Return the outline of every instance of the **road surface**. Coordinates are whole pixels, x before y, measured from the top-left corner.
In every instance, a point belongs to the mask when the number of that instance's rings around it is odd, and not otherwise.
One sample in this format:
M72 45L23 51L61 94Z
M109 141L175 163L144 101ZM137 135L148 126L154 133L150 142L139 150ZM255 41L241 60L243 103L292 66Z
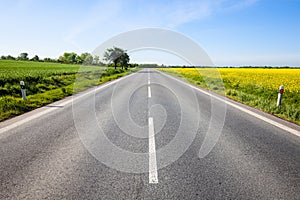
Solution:
M212 97L175 79L155 70L144 69L136 73L99 87L76 95L73 102L71 97L0 124L0 199L290 199L300 199L300 147L299 126L291 124L245 106L227 100L226 106L220 99ZM199 156L199 152L208 133L219 139L207 156ZM219 109L221 114L215 115L218 126L222 125L220 134L207 131L213 126L211 119ZM222 114L225 107L226 111L224 120ZM174 140L178 142L167 148ZM212 106L222 106L214 110ZM126 157L126 152L134 157ZM120 149L119 155L114 148ZM250 110L250 114L244 110Z

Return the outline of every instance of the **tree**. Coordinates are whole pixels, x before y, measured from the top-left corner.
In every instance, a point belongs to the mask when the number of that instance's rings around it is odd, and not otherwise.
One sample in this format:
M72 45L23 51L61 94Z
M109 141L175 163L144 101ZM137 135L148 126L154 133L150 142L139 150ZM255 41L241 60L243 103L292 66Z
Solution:
M73 52L71 53L66 53L68 52L64 53L64 56L66 63L76 63L77 61L76 60L77 54Z
M95 56L94 58L94 62L97 66L99 64L100 58L99 56Z
M18 60L28 60L29 58L28 57L28 53L22 53L18 56Z
M85 52L87 53L82 53L81 55L77 55L76 58L77 63L80 64L92 65L94 60L93 56L89 53Z
M92 65L94 60L93 56L89 53L88 52L84 61L85 64Z
M9 55L5 58L8 60L16 60L16 58L10 55Z
M82 64L84 60L84 58L82 58L82 53L80 57L80 55L77 55L76 58L77 64Z
M59 56L58 61L60 63L64 63L64 57L63 56Z
M30 60L33 61L39 61L39 57L36 55Z
M114 47L112 48L107 49L105 53L104 54L104 60L115 63L114 64L114 68L116 69L118 62L122 67L124 66L128 67L129 57L125 50L122 49L117 47Z
M123 69L124 66L127 71L129 60L130 60L129 56L126 52L119 57L119 61L121 65L122 69Z
M58 60L60 62L70 64L76 64L77 62L76 58L79 56L75 53L73 52L70 53L66 52L62 55L64 56L60 56Z
M44 58L44 60L42 61L47 62L56 62L56 60L49 58Z
M1 58L1 60L6 60L8 58L6 56L2 55Z

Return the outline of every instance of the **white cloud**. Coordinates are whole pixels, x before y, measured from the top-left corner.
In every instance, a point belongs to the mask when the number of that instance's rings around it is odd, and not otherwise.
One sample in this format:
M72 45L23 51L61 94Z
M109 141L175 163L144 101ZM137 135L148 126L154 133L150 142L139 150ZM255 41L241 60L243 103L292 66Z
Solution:
M176 1L172 5L167 4L165 8L166 9L162 9L163 13L160 13L160 17L165 16L166 23L169 28L174 28L183 24L191 22L197 20L202 20L212 15L225 12L231 12L247 8L247 7L251 6L259 0L213 0L215 1L209 0L202 0L200 1Z
M204 0L206 1L188 2L184 2L180 1L180 3L174 3L173 6L167 6L167 8L164 12L166 16L166 22L168 27L173 28L180 25L196 20L199 20L207 17L211 15L213 10L212 9L212 1L210 1ZM160 14L163 15L163 13Z
M199 20L202 20L216 14L230 11L231 12L236 10L243 9L254 4L258 0L196 0L188 1L174 0L167 2L160 1L153 3L149 1L143 4L136 1L126 1L116 0L114 1L100 1L89 10L83 12L78 14L81 20L70 30L65 38L65 41L77 49L77 51L82 51L80 44L81 39L80 38L81 35L87 35L88 30L89 31L104 29L96 37L104 39L128 30L149 27L157 27L175 29L184 24Z
M123 1L118 0L114 1L110 1L100 2L94 6L91 10L78 14L82 16L86 13L89 13L73 27L65 39L70 43L74 43L76 37L83 32L96 26L101 26L106 25L106 31L108 31L116 26L120 26L118 30L122 28L127 28L134 29L142 27L162 27L175 28L181 25L197 20L201 20L218 13L243 9L254 4L258 0L201 0L183 1L179 0L175 1L171 1L168 3L162 2L154 4L148 3L144 5L138 5L143 7L132 8L136 4L133 2L130 4L132 10L130 13L126 12L126 5ZM29 0L19 0L22 1L31 1Z

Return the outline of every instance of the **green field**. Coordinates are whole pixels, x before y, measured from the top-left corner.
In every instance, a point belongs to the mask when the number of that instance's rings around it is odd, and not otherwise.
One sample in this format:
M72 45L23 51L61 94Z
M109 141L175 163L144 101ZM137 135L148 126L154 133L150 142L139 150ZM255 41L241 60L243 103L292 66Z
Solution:
M0 60L0 121L4 120L23 113L48 104L85 89L123 76L137 69L125 70L118 69L116 70L110 68L95 66L70 65L68 64L50 63L23 61ZM26 86L27 100L23 101L21 97L20 85L20 81L24 81Z

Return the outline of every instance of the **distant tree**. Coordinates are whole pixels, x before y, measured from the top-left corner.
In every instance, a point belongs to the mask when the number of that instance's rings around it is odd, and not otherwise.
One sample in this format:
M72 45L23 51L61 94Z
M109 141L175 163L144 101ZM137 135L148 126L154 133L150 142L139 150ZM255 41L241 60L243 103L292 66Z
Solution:
M140 64L139 67L142 68L156 68L161 67L157 64Z
M93 58L91 54L89 53L83 53L80 55L76 55L76 63L79 64L84 64L89 65L93 64Z
M39 57L36 55L30 60L33 61L39 61Z
M126 52L124 53L119 57L119 61L122 68L122 70L124 66L126 70L128 69L128 65L130 60L129 56Z
M80 57L83 59L83 64L89 65L93 64L94 59L92 55L93 54L87 53L83 53L83 55L82 53Z
M76 64L77 62L76 58L79 56L77 54L73 52L69 53L70 52L65 52L62 57L61 55L58 60L59 62L63 63L72 64Z
M8 58L6 56L2 55L1 58L1 60L6 60Z
M122 49L117 47L114 47L112 48L107 49L105 53L104 54L104 60L109 62L113 62L114 64L114 68L116 69L118 62L122 67L124 66L128 67L129 57L126 52L126 51Z
M98 63L99 66L105 66L105 63L104 63L100 61Z
M28 60L29 58L28 57L28 53L22 53L18 56L18 60Z
M50 58L44 58L44 60L42 61L47 62L52 62L54 61Z
M16 60L16 58L10 55L9 55L5 58L8 60Z
M85 64L92 65L94 60L93 56L89 53L86 55L86 57L84 61Z
M99 56L95 56L94 59L94 64L98 65L100 60Z
M129 66L131 68L138 67L140 65L136 63L130 63Z
M77 61L76 60L77 54L73 52L71 53L64 53L64 58L65 56L66 63L76 63Z
M84 60L83 56L82 58L82 53L81 55L77 55L76 58L77 65L78 64L83 64Z
M64 61L64 57L63 56L59 56L58 61L59 63L63 63Z

